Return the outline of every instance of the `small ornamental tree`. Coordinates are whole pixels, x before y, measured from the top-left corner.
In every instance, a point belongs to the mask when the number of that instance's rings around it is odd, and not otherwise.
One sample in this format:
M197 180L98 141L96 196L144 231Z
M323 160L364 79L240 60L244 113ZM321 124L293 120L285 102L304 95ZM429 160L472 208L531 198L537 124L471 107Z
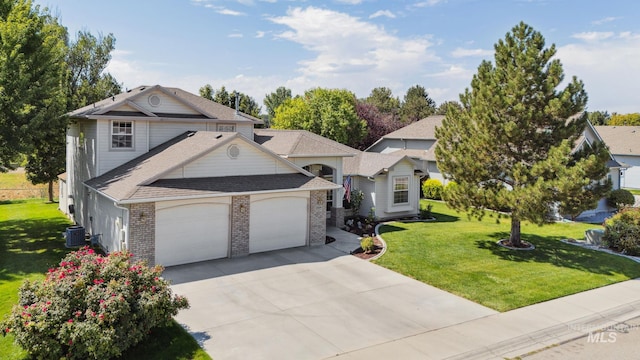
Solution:
M3 335L13 334L16 342L36 359L105 359L119 356L127 349L143 340L153 328L168 325L180 309L189 308L186 298L173 295L168 282L161 278L162 267L149 268L142 262L132 263L130 252L116 252L104 257L86 247L66 256L58 267L49 269L43 282L25 280L19 292L19 302L1 324Z
M611 191L607 198L607 203L610 207L614 207L620 210L627 206L635 205L635 198L633 194L627 190L623 189L618 189Z

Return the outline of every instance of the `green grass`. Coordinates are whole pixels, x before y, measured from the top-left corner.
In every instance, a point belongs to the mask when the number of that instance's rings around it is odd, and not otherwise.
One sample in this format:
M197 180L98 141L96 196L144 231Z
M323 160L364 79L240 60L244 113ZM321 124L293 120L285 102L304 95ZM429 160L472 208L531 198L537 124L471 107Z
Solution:
M633 194L634 195L640 195L640 189L633 189L627 188L624 190L627 190Z
M437 222L417 223L393 223L383 226L380 231L388 246L387 253L375 263L499 311L505 311L626 280L640 277L640 264L624 258L559 242L565 238L583 239L585 230L601 226L576 223L559 223L540 226L522 223L522 239L536 245L535 251L516 251L503 248L497 245L496 240L509 237L510 219L502 219L500 224L496 223L496 218L486 217L481 221L467 218L466 214L457 213L439 202L431 202Z
M57 209L57 204L30 199L32 200L4 201L0 203L0 319L4 317L18 301L18 290L25 279L36 280L43 279L47 269L58 264L69 250L64 247L64 241L61 234L70 223ZM124 354L123 359L210 359L193 338L176 323L165 329L156 329L149 340ZM28 359L27 353L13 343L13 336L0 337L0 359Z

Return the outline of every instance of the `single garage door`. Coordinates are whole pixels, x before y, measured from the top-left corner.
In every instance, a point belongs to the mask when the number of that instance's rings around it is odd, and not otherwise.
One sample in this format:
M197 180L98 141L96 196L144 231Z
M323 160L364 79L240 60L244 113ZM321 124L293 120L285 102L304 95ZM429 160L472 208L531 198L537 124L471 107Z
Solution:
M169 266L227 257L229 246L229 201L225 199L214 202L164 202L156 204L156 234L155 255L157 264Z
M254 253L306 245L308 234L308 211L309 192L297 192L291 194L257 195L251 196L250 215L250 253Z

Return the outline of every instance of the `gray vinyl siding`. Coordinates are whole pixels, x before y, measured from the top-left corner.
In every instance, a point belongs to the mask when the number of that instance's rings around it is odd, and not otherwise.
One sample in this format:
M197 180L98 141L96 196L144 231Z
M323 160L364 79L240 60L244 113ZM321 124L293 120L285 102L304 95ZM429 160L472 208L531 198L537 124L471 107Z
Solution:
M367 179L368 178L357 177L358 181L357 188L364 192L364 197L360 209L360 215L364 216L368 216L370 209L377 206L375 200L376 194L375 189L376 187L376 183Z
M83 182L97 175L97 130L94 122L88 122L80 120L69 126L67 133L67 179L68 193L67 206L73 204L75 209L74 214L70 214L71 219L80 225L85 226L88 212L86 201L87 193ZM81 133L85 135L82 141Z
M123 250L121 241L120 229L127 227L128 219L126 215L126 211L118 208L114 205L113 201L93 191L88 197L90 203L89 206L88 220L85 226L86 230L92 235L100 235L100 245L106 252L110 252ZM118 228L118 223L121 226Z
M163 178L188 178L211 177L252 175L283 174L297 173L297 171L283 163L279 158L273 157L266 154L250 145L243 142L232 142L216 150L170 173ZM238 146L240 150L237 158L233 159L228 156L227 151L232 144Z
M175 137L188 131L207 131L207 123L202 122L198 123L190 122L149 122L149 150Z
M151 112L156 113L163 113L186 114L199 114L198 112L192 109L174 98L167 96L164 92L160 91L154 91L146 95L133 99L133 102L137 105ZM158 95L161 99L161 104L157 106L151 106L149 102L149 97L154 95Z
M98 172L97 176L101 175L112 169L129 161L145 153L149 150L149 146L147 136L147 121L133 121L133 149L111 149L111 120L98 120L97 123L98 144L97 148L99 155L98 168Z
M613 155L617 161L626 164L632 167L626 169L622 181L622 187L637 189L640 189L640 156L620 155Z

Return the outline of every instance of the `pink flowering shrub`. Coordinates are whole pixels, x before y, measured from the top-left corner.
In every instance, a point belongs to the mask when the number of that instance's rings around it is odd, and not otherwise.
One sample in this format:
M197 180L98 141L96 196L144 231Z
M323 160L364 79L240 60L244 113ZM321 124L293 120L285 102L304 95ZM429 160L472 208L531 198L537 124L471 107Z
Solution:
M132 263L130 252L116 252L103 257L86 247L69 254L60 262L59 267L49 269L45 279L40 282L25 281L19 292L19 305L14 306L10 315L1 323L3 334L12 333L15 337L15 341L37 359L105 359L118 356L125 350L143 340L154 327L168 325L179 310L189 306L186 298L173 295L168 282L161 278L162 266L150 268L141 262Z

